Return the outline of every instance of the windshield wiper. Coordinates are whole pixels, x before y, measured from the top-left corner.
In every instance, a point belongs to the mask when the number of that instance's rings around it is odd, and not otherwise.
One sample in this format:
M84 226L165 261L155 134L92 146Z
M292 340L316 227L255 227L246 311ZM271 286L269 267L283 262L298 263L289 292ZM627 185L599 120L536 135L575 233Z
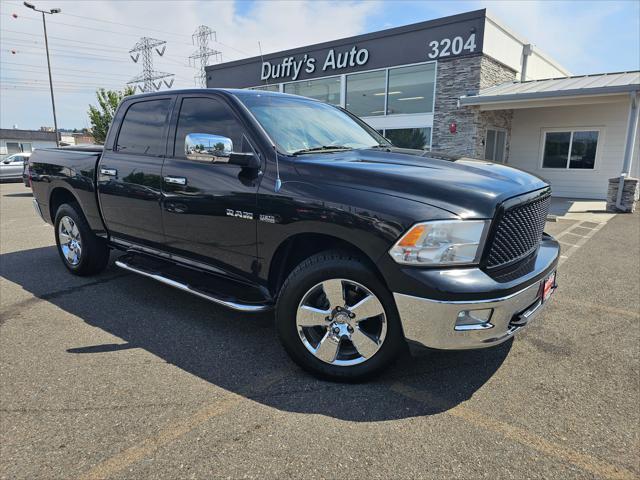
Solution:
M327 151L338 150L336 151L352 150L352 147L337 145L325 145L323 146L314 147L298 150L293 152L292 155L297 155L302 154L319 152L323 151Z

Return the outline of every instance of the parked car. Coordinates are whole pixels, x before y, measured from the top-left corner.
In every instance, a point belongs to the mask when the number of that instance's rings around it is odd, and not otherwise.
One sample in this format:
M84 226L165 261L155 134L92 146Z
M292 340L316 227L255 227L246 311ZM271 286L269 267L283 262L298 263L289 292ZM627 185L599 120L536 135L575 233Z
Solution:
M31 154L30 152L25 152L23 153L16 153L6 157L0 161L0 179L5 180L14 180L22 178L24 169Z
M388 366L408 342L441 349L487 348L510 339L536 316L556 288L555 273L559 255L559 243L543 232L550 199L550 185L536 176L499 164L456 157L443 158L417 150L397 149L366 124L345 110L303 97L260 91L208 89L164 92L127 97L118 108L103 149L94 147L38 150L32 158L34 206L44 220L55 227L56 244L64 266L75 275L93 275L106 268L111 248L127 252L115 265L245 314L275 310L276 331L286 351L297 363L314 374L334 379L356 380L368 377Z

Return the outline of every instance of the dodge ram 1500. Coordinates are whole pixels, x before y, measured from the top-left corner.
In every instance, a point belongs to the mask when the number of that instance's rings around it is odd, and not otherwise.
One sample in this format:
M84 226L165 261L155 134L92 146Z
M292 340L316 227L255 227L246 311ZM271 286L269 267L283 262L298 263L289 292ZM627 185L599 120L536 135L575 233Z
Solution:
M37 150L30 159L28 173L38 214L54 227L57 247L64 266L74 275L95 275L107 266L111 250L123 251L115 265L246 314L274 309L277 335L293 360L313 374L335 379L354 380L368 377L386 367L409 342L437 349L464 349L488 347L504 342L530 322L556 288L555 274L560 245L543 231L550 200L550 186L538 177L501 164L398 148L348 111L310 99L284 94L246 90L205 89L169 91L126 97L117 110L104 147Z

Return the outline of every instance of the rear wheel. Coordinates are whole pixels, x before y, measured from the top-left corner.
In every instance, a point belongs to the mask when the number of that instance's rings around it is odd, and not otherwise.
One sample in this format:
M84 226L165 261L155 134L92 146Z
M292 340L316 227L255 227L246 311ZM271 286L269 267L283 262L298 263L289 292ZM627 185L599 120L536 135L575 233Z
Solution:
M278 300L276 314L277 330L282 343L289 354L301 367L319 376L335 380L358 381L376 374L393 362L404 345L397 311L391 295L386 287L368 265L360 259L345 252L324 252L305 260L290 274L282 288Z
M98 237L92 232L77 204L63 204L58 208L55 219L56 244L61 258L66 268L75 275L84 276L92 275L101 272L109 262L109 249L105 240Z

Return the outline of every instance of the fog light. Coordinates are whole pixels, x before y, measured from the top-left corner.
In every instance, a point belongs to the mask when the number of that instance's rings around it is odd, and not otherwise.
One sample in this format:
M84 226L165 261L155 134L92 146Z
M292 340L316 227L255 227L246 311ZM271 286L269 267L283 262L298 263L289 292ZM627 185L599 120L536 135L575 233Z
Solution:
M492 328L494 326L489 323L493 310L494 309L480 309L478 310L463 310L458 313L456 321L455 330L461 331L466 330L476 330Z

